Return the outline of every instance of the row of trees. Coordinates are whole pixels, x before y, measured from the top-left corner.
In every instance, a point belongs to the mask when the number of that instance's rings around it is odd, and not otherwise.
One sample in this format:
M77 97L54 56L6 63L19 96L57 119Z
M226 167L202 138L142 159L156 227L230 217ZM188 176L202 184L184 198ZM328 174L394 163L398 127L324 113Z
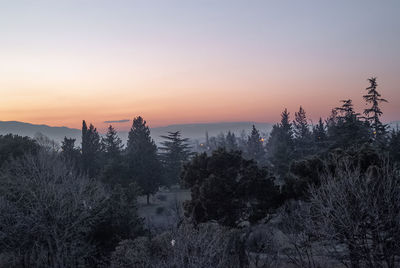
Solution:
M147 200L149 203L149 196L157 191L159 185L170 185L178 183L182 165L189 159L190 154L190 149L186 139L181 137L180 132L169 132L167 136L161 136L166 140L162 143L162 147L158 148L150 135L150 130L141 116L134 118L132 126L129 133L127 144L125 149L115 129L110 125L105 136L101 137L94 126L90 123L89 128L84 120L82 126L82 143L81 148L75 147L75 139L65 138L61 147L63 157L72 164L90 177L97 178L112 187L119 184L128 189L133 184L138 185L141 189L143 194L147 195Z
M376 78L369 78L370 86L366 88L367 94L362 97L369 106L360 114L356 112L350 99L341 101L342 105L333 109L330 116L324 121L321 117L316 125L311 125L308 120L304 108L300 106L299 111L295 113L293 122L290 117L290 113L286 109L282 112L280 122L274 125L268 139L264 139L254 125L248 136L236 137L234 133L228 132L227 135L221 134L218 137L206 138L205 151L209 154L218 147L222 147L228 150L242 150L244 158L256 160L262 166L272 167L275 173L282 178L286 177L291 162L313 155L324 154L339 147L344 149L368 143L372 143L383 150L387 150L395 160L400 160L398 152L400 148L398 140L399 130L388 131L388 126L382 123L380 119L382 112L380 104L386 101L377 90Z

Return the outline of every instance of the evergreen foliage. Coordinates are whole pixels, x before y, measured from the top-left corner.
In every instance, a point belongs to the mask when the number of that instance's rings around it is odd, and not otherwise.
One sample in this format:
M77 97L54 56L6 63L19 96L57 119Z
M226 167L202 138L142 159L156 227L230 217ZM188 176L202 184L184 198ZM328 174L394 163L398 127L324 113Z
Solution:
M75 147L75 143L76 139L64 137L64 140L62 141L61 150L61 154L67 162L68 162L72 165L77 168L79 167L80 153L79 149Z
M312 148L311 144L312 142L312 138L309 124L308 124L305 110L300 105L299 111L295 113L295 119L293 122L293 129L295 148L294 148L296 156L299 157L303 157L311 153L312 152Z
M233 151L229 152L222 148L220 148L209 156L204 153L196 156L185 167L182 176L183 184L191 189L191 200L185 204L185 213L189 217L196 223L206 222L212 220L216 221L223 225L230 226L235 226L244 221L248 221L253 223L269 215L279 204L279 188L274 185L274 178L270 176L266 170L258 167L255 161L251 160L245 160L238 151Z
M0 167L7 161L19 158L26 154L34 154L38 151L39 147L37 143L32 139L28 137L24 137L16 135L10 134L5 135L0 135Z
M127 152L127 163L129 180L132 182L136 182L143 192L147 197L147 201L149 204L149 197L156 192L161 182L161 164L157 152L157 147L150 135L150 130L143 118L139 116L133 119L133 123L130 131L128 135Z
M263 144L264 139L261 136L259 132L253 124L252 129L252 130L249 136L248 137L247 143L246 158L249 159L253 159L259 163L262 164L266 163L265 162L265 152Z
M319 152L320 152L324 151L327 145L327 133L326 126L323 121L322 118L320 118L317 125L313 127L312 135L313 141L315 145L314 151Z
M226 144L225 148L229 151L233 151L238 150L238 146L236 138L234 133L230 131L229 130L226 136Z
M368 79L370 83L370 86L366 88L367 94L363 96L364 100L369 104L371 104L371 107L364 110L364 112L366 119L370 124L373 130L373 135L376 140L380 141L385 135L387 131L387 125L384 125L380 120L381 115L382 117L382 112L379 104L383 102L387 102L386 99L381 98L381 94L377 90L377 86L376 77L371 77L373 78Z
M166 140L161 143L162 147L160 147L161 153L161 159L163 164L164 170L165 184L170 185L175 184L179 182L179 178L182 168L183 164L188 160L191 154L190 149L187 138L182 138L180 131L174 132L168 132L168 135L164 136L160 136Z
M112 159L119 158L121 154L123 149L123 145L121 139L118 137L117 132L114 128L110 125L107 130L106 136L102 138L102 147L104 152L107 159Z
M371 132L369 124L367 121L362 121L360 115L354 111L353 105L351 100L342 100L342 106L336 108L329 119L328 126L328 135L330 142L330 148L349 148L353 146L360 146L365 143L371 141Z
M83 171L87 173L90 177L94 177L98 175L100 167L101 162L101 147L100 136L98 133L96 128L90 123L89 129L84 119L82 125L82 163Z
M127 174L127 170L122 153L123 153L123 145L121 140L118 136L116 130L110 125L108 128L106 135L102 139L102 148L104 159L104 165L102 171L100 175L101 180L107 184L112 187L116 186L118 184L122 185L126 187L128 186Z
M274 125L267 143L268 157L271 164L276 174L281 177L285 176L289 169L289 165L293 157L294 147L293 140L293 136L292 125L290 122L290 113L285 109L281 115L281 123Z

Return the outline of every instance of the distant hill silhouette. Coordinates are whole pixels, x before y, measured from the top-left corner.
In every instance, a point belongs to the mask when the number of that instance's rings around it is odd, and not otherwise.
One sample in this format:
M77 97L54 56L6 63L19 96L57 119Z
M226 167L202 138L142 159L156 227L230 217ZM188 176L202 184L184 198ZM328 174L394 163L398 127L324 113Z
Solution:
M170 131L181 131L182 135L192 140L205 141L205 133L208 132L209 136L216 136L222 132L225 133L230 130L235 133L235 135L240 136L241 132L245 131L246 135L250 131L253 124L266 136L272 128L272 124L268 123L242 122L222 122L218 123L183 124L170 125L161 127L151 128L151 134L153 138L157 143L162 140L161 135L165 135ZM10 133L25 136L34 137L38 132L57 142L61 142L65 136L71 138L77 139L77 144L80 144L81 134L81 130L67 127L53 127L45 125L39 125L15 121L0 121L0 134L2 135ZM125 143L128 136L128 131L122 131L117 133Z
M61 142L65 136L73 138L76 138L80 140L81 132L80 130L66 127L53 127L45 125L39 125L21 122L15 121L0 121L0 134L2 135L10 133L25 136L33 137L39 133L44 135L57 142Z
M161 135L165 135L169 132L177 131L181 131L182 135L192 140L192 141L197 140L201 142L205 141L205 133L208 132L209 136L216 136L221 133L227 133L229 130L235 133L236 136L240 136L243 131L248 134L253 124L259 129L263 136L267 136L272 128L273 124L269 123L243 122L222 122L218 123L178 124L159 127L151 128L151 135L157 144L162 140ZM0 135L2 135L10 133L24 136L35 137L38 132L57 142L61 143L65 136L71 138L75 138L78 146L80 144L81 134L81 130L67 127L55 127L44 125L39 125L15 121L0 121ZM128 137L128 131L117 132L125 144ZM398 125L400 129L400 121L394 121L387 124L392 128L396 129Z

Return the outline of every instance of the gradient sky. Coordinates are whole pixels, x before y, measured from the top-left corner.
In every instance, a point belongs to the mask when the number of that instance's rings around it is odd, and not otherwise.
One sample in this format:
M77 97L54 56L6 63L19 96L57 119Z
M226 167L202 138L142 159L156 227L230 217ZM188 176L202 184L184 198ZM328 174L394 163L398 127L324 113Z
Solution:
M400 120L400 1L339 0L269 1L244 0L120 1L82 0L20 1L0 1L0 121L13 120L57 126L80 127L82 118L92 122L100 129L104 129L106 120L132 119L135 115L142 115L152 127L176 123L235 121L276 122L283 108L287 107L293 114L302 104L312 121L327 115L340 99L351 98L360 110L365 107L362 98L368 77L377 75L380 93L391 102L384 105L385 121ZM121 129L129 127L129 123L114 124Z

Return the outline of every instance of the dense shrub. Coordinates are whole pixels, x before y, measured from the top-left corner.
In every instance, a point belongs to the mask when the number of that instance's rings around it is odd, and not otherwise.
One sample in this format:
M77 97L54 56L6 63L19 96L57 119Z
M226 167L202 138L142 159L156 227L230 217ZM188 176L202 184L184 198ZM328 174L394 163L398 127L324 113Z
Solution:
M36 141L28 137L24 137L16 135L10 134L5 135L0 135L0 167L8 160L19 158L26 154L34 154L38 151L39 147Z
M204 153L196 156L191 162L185 165L182 177L184 184L191 189L191 200L185 204L185 213L196 223L206 222L212 220L218 221L220 224L228 226L236 226L242 222L248 221L253 223L266 217L280 204L280 195L278 187L274 183L274 178L270 176L266 170L258 167L256 162L252 160L245 160L242 156L240 152L229 152L224 149L219 149L209 156Z

